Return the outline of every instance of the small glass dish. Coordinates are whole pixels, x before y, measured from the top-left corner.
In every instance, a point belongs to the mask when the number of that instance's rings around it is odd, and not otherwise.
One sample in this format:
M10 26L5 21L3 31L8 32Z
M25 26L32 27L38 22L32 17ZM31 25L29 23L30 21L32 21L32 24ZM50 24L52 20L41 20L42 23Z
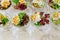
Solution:
M48 25L50 25L50 14L49 13L39 12L34 12L33 16L32 14L31 17L31 24L35 27L36 27L41 31L45 30L43 29L47 27L49 28Z
M22 12L18 11L20 12L16 12L12 14L12 20L11 20L13 28L14 27L18 27L18 28L22 27L23 28L28 27L29 21L29 17L26 12ZM16 14L15 15L15 13L16 13ZM20 18L21 18L21 19L20 20Z
M5 10L9 8L12 4L11 0L0 0L0 10Z
M4 11L0 11L0 29L6 30L10 30L8 29L10 25L10 18L8 14L9 13L7 13Z
M36 9L40 9L44 7L44 0L31 0L30 2L32 7Z
M21 1L17 0L12 0L13 7L17 10L21 10L21 11L29 9L28 8L28 2L24 0L19 0Z
M59 10L57 9L60 9L60 1L58 0L48 0L48 4L51 8Z
M57 11L53 12L53 13L51 17L51 21L56 25L60 25L60 11Z

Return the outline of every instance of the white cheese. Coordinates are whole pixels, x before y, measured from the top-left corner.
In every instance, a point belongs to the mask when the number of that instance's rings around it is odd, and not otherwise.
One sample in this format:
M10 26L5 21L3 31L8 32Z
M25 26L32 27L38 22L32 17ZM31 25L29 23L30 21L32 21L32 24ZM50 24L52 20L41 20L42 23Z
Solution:
M40 21L41 19L40 20L40 15L37 15L36 20L36 21Z
M40 15L41 14L37 13L36 20L34 22L36 23L41 20Z
M41 0L38 2L36 1L38 0L33 0L32 3L40 3Z
M41 6L43 4L42 0L41 0L37 2L37 0L33 0L32 3L39 3L37 4Z

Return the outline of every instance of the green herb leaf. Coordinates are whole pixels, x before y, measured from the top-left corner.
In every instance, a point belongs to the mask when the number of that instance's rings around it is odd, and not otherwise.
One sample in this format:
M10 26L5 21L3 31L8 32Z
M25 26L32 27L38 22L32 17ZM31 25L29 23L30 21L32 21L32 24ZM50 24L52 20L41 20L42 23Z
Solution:
M9 21L7 18L3 18L2 20L2 24L6 25L5 24Z
M23 12L19 13L19 16L20 20L23 19L23 18L25 14L26 13Z
M26 7L28 3L29 2L25 2Z
M53 21L56 25L60 24L60 18L59 20L55 20Z
M23 18L26 13L24 12L22 12L18 14L20 19L20 21L18 25L20 25L21 21L22 23Z
M17 4L19 3L19 0L13 0L14 3Z
M59 9L60 7L57 3L53 3L53 8L55 9Z
M34 24L37 26L41 26L41 24L42 23L38 22Z

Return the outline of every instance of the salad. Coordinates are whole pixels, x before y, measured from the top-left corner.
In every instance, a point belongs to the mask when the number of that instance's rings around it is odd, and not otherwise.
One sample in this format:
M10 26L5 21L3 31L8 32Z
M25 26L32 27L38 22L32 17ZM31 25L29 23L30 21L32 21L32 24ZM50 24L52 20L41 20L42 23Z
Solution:
M49 0L49 3L50 7L54 8L55 9L60 9L60 0Z
M13 24L17 26L22 26L27 25L27 24L29 21L29 17L25 12L21 12L13 18Z
M0 13L0 25L3 24L4 25L8 24L9 20L6 15L5 17L4 15Z
M11 5L11 1L9 0L0 0L0 9L6 9L10 7Z
M27 2L24 0L13 0L13 2L15 5L14 9L15 8L16 9L23 10L27 9Z
M34 25L39 26L46 25L44 24L49 24L49 22L50 14L44 14L44 12L35 12L34 15L31 16L32 22L33 20Z
M60 12L54 12L51 18L52 22L57 25L60 24Z
M32 5L37 8L40 8L44 6L44 0L32 0Z

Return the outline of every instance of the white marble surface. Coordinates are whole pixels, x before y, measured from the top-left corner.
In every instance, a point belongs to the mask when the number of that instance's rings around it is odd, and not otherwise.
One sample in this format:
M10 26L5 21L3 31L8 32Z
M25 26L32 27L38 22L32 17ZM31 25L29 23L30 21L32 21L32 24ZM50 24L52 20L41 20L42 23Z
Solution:
M20 10L16 10L11 6L10 8L4 11L3 9L3 12L1 9L0 11L2 11L2 13L4 12L8 13L5 15L8 15L10 22L9 26L6 27L8 28L1 27L0 30L0 40L60 40L60 27L58 26L56 26L52 23L51 23L48 25L43 26L39 28L35 27L31 22L31 19L29 23L26 27L22 27L20 28L16 27L12 24L12 20L13 16L17 15L20 11L21 12ZM29 16L33 14L35 11L44 11L46 13L50 13L51 15L54 11L58 11L59 10L55 10L50 7L47 3L47 0L44 7L40 9L36 9L36 10L34 8L30 7L30 6L29 4L28 10L23 11L26 12Z

